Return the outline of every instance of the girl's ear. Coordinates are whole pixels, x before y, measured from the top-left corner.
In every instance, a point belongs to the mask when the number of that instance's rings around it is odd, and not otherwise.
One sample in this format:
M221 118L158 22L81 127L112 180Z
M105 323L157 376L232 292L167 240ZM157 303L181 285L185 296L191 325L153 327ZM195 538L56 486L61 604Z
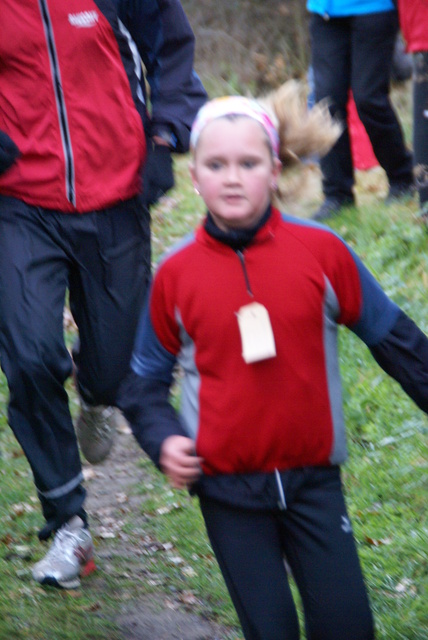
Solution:
M193 161L189 163L189 170L191 179L196 193L199 195L199 185L196 176L195 166L193 162Z
M273 161L273 168L272 175L275 182L278 180L281 174L282 170L282 164L280 159L274 156Z
M281 162L279 158L274 157L272 163L272 171L270 188L271 192L271 198L278 190L278 182L282 172L283 167Z

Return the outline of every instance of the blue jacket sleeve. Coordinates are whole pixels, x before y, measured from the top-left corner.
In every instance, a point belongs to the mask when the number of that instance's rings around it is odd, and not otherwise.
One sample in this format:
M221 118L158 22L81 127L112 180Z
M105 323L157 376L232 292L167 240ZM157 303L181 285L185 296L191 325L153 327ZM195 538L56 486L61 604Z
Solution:
M207 99L207 95L199 78L194 70L194 56L195 40L193 32L179 0L121 0L120 5L120 15L136 44L145 67L147 80L150 86L151 118L151 137L165 129L174 135L175 143L175 151L185 152L189 149L190 129L197 112Z
M148 305L143 313L137 333L134 351L131 361L131 371L122 383L118 393L117 404L130 424L133 433L140 445L158 467L162 443L169 435L188 435L183 428L178 415L170 402L170 391L173 381L173 373L177 358L164 349L158 340L151 324Z
M377 344L370 347L371 353L380 366L401 385L404 390L420 409L428 413L428 338L406 314L401 309L394 325L387 335Z
M404 312L394 303L389 299L375 279L351 249L359 274L362 292L362 306L360 318L356 324L350 328L366 343L375 359L382 368L401 385L403 389L416 404L421 409L428 413L428 338Z
M353 332L370 347L380 342L384 337L388 335L395 323L400 310L398 306L388 297L372 274L365 266L361 260L349 246L348 248L353 258L358 271L361 287L362 305L359 319L354 325L350 327Z
M169 401L169 395L170 389L168 384L159 379L146 378L131 371L122 383L119 392L117 404L130 424L133 434L142 448L159 469L160 454L163 441L171 435L187 435L180 423L178 416Z
M7 169L11 167L20 154L19 150L13 141L4 131L0 130L0 174L4 173Z

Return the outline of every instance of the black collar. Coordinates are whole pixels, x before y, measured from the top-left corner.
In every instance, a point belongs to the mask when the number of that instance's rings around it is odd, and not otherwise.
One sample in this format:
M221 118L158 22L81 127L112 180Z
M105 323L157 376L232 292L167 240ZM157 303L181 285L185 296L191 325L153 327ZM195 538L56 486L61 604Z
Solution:
M236 251L244 248L250 244L261 227L262 228L271 216L271 205L269 205L266 211L256 225L250 228L234 229L229 229L228 231L224 231L217 226L210 212L208 210L204 225L206 232L215 239L229 246Z

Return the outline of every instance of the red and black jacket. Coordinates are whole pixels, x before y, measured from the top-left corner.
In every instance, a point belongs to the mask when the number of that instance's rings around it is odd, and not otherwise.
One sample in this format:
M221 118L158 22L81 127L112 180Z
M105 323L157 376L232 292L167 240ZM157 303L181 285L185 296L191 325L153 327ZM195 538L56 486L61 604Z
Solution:
M140 325L131 364L133 372L123 385L118 401L143 449L158 465L162 442L173 433L193 438L197 452L203 459L203 473L196 491L245 506L256 505L255 486L265 475L296 468L341 464L347 456L337 345L338 325L346 325L366 344L381 367L397 381L422 410L428 413L428 338L384 292L350 247L327 227L281 214L276 209L241 250L231 244L231 233L225 234L207 222L166 254L158 268ZM250 364L244 362L236 315L242 307L256 300L268 310L276 344L276 357ZM183 369L180 417L176 414L168 397L177 361Z
M30 204L67 212L82 212L101 209L137 194L141 188L141 170L145 156L144 128L149 135L165 129L175 138L177 151L187 151L191 124L198 109L206 99L205 91L193 70L194 35L178 0L69 0L65 3L51 0L3 0L0 25L0 173L0 194L16 197ZM150 86L151 121L147 113L142 59Z

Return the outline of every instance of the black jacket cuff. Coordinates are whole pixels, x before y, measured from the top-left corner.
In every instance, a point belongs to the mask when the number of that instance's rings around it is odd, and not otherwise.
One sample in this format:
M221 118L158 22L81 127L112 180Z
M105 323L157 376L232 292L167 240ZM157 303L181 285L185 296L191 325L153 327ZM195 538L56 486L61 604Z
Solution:
M404 390L420 409L428 413L428 338L406 314L401 309L397 319L388 335L377 345L370 347L371 353L380 366L401 385Z

